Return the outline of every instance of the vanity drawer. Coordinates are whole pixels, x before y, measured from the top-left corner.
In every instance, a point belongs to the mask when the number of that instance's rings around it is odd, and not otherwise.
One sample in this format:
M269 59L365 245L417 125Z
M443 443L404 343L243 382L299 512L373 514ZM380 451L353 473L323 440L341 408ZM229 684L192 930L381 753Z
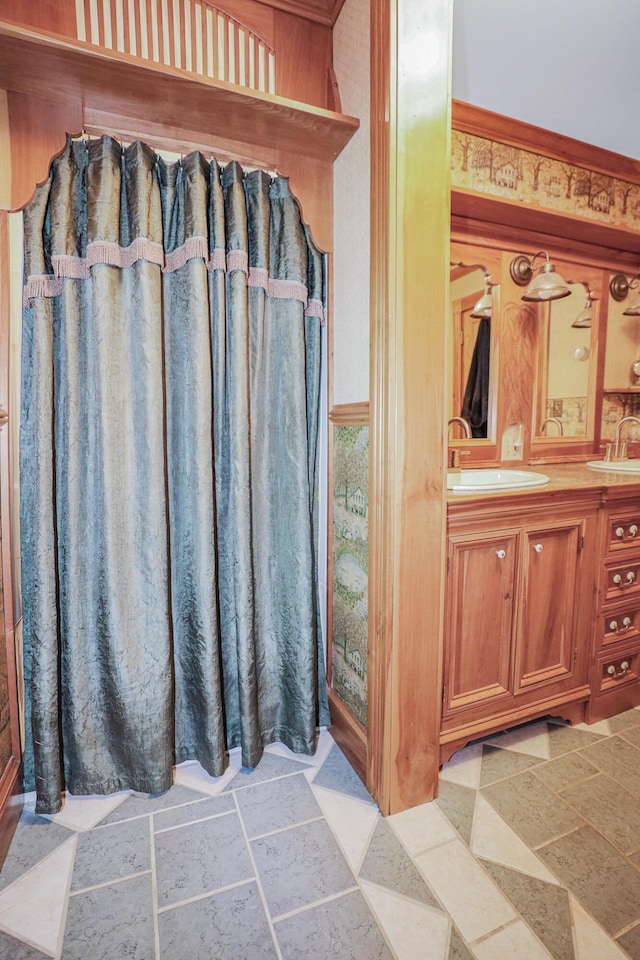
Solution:
M629 603L612 609L601 615L601 626L600 635L603 648L615 644L625 643L629 641L640 639L640 598L634 603Z
M614 656L600 658L598 665L598 693L605 693L638 680L640 668L640 650L636 649L631 650L624 654L618 653Z
M608 552L613 553L633 547L634 543L640 544L640 512L620 514L610 514L608 518Z
M625 597L640 595L640 557L623 562L619 560L605 565L604 592L605 601L619 600Z

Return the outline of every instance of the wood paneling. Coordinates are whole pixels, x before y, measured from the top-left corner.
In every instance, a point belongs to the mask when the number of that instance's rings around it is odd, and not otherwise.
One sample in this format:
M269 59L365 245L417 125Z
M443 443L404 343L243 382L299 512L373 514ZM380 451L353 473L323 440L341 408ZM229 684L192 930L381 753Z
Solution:
M276 89L281 96L327 108L330 76L330 68L332 64L332 41L330 28L298 18L278 11L275 18L276 80Z
M75 3L71 0L0 0L0 19L12 21L31 27L35 27L72 38L76 38L76 20Z
M50 101L39 97L8 91L7 96L8 101L12 175L11 182L11 209L20 209L31 199L37 185L47 179L51 161L65 146L66 134L77 135L82 131L83 121L80 101L74 98Z
M133 58L18 29L6 24L0 26L0 86L10 90L10 101L21 94L29 110L11 117L13 174L12 207L20 207L30 199L36 184L46 178L50 158L63 147L65 133L79 133L84 124L97 132L101 126L122 137L131 132L140 137L155 130L155 139L204 147L221 147L222 152L292 177L292 189L303 205L305 220L311 224L313 235L322 250L332 249L332 161L358 127L358 120L311 106L201 78L192 78L173 68L137 61ZM36 103L38 99L53 98L53 105Z
M23 32L8 24L0 24L0 86L10 90L58 100L81 98L85 106L134 118L148 118L151 109L157 128L184 128L201 132L206 138L214 130L225 139L246 142L250 130L250 140L259 145L319 159L333 160L358 127L357 120L282 98L234 87L205 78L190 77L173 68L139 61L125 54L108 53L70 41L62 41L44 34Z
M425 4L422 0L382 1L372 5L372 155L371 200L372 319L369 634L370 664L369 668L368 783L383 813L396 812L435 797L438 783L444 552L444 479L445 317L448 313L450 132L449 117L449 50L453 7L445 0Z
M6 666L0 681L3 685L3 699L8 698L10 734L10 759L0 772L0 867L4 859L22 808L21 789L21 751L19 731L18 700L13 614L10 495L8 400L9 385L10 271L8 220L5 211L0 211L0 529L1 533L0 560L2 581L0 585L2 610L0 626L0 642L3 646L3 660Z

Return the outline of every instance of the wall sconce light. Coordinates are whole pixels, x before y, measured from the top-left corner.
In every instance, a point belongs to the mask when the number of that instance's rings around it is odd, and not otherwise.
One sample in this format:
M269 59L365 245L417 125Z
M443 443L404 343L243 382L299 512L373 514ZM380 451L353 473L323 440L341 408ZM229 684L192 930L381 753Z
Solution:
M579 313L572 324L571 323L572 328L590 328L592 324L592 307L594 298L592 294L588 283L584 281L580 281L587 292L587 296L584 308Z
M485 281L485 286L484 293L475 304L471 312L470 316L477 319L491 319L493 306L492 287L496 285L491 280L490 275L486 267L481 264L467 264L463 262L456 262L450 261L450 266L466 268L470 270L475 269L480 269L484 275Z
M472 318L483 319L491 319L492 315L493 303L492 289L493 285L488 274L485 279L485 289L481 298L476 302L470 315Z
M571 292L567 283L556 270L555 266L545 251L540 251L530 258L524 255L518 255L510 263L510 274L515 283L520 286L529 285L521 299L525 301L534 302L548 301L562 298L568 296ZM537 276L533 278L534 261L539 257L546 257L546 261L542 265Z
M610 282L610 292L613 299L620 302L626 298L630 289L634 289L639 286L640 274L634 276L629 280L624 274L618 274L613 276ZM623 315L628 316L640 316L640 291L632 300L627 308L623 311Z

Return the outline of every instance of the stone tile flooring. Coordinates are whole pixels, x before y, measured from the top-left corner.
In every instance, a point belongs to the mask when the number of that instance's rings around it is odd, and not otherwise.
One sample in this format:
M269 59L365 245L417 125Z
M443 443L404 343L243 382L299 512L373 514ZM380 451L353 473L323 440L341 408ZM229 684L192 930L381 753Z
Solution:
M443 767L439 800L384 819L327 731L322 733L314 758L298 757L279 745L270 748L255 771L241 770L235 752L225 776L212 780L193 762L177 767L175 785L161 797L145 798L123 793L107 797L68 798L60 815L36 817L28 801L0 877L0 960L314 960L626 960L640 960L640 709L598 724L573 728L554 720L539 721L467 746Z

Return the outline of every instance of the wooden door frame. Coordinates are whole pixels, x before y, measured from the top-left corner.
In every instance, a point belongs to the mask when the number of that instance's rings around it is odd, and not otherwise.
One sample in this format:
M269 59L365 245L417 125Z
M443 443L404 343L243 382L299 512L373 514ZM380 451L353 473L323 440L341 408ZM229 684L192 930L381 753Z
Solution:
M367 783L383 814L394 813L436 797L439 765L446 503L444 440L446 327L449 294L451 53L452 9L449 0L382 0L372 5L371 150L371 324L369 637Z

